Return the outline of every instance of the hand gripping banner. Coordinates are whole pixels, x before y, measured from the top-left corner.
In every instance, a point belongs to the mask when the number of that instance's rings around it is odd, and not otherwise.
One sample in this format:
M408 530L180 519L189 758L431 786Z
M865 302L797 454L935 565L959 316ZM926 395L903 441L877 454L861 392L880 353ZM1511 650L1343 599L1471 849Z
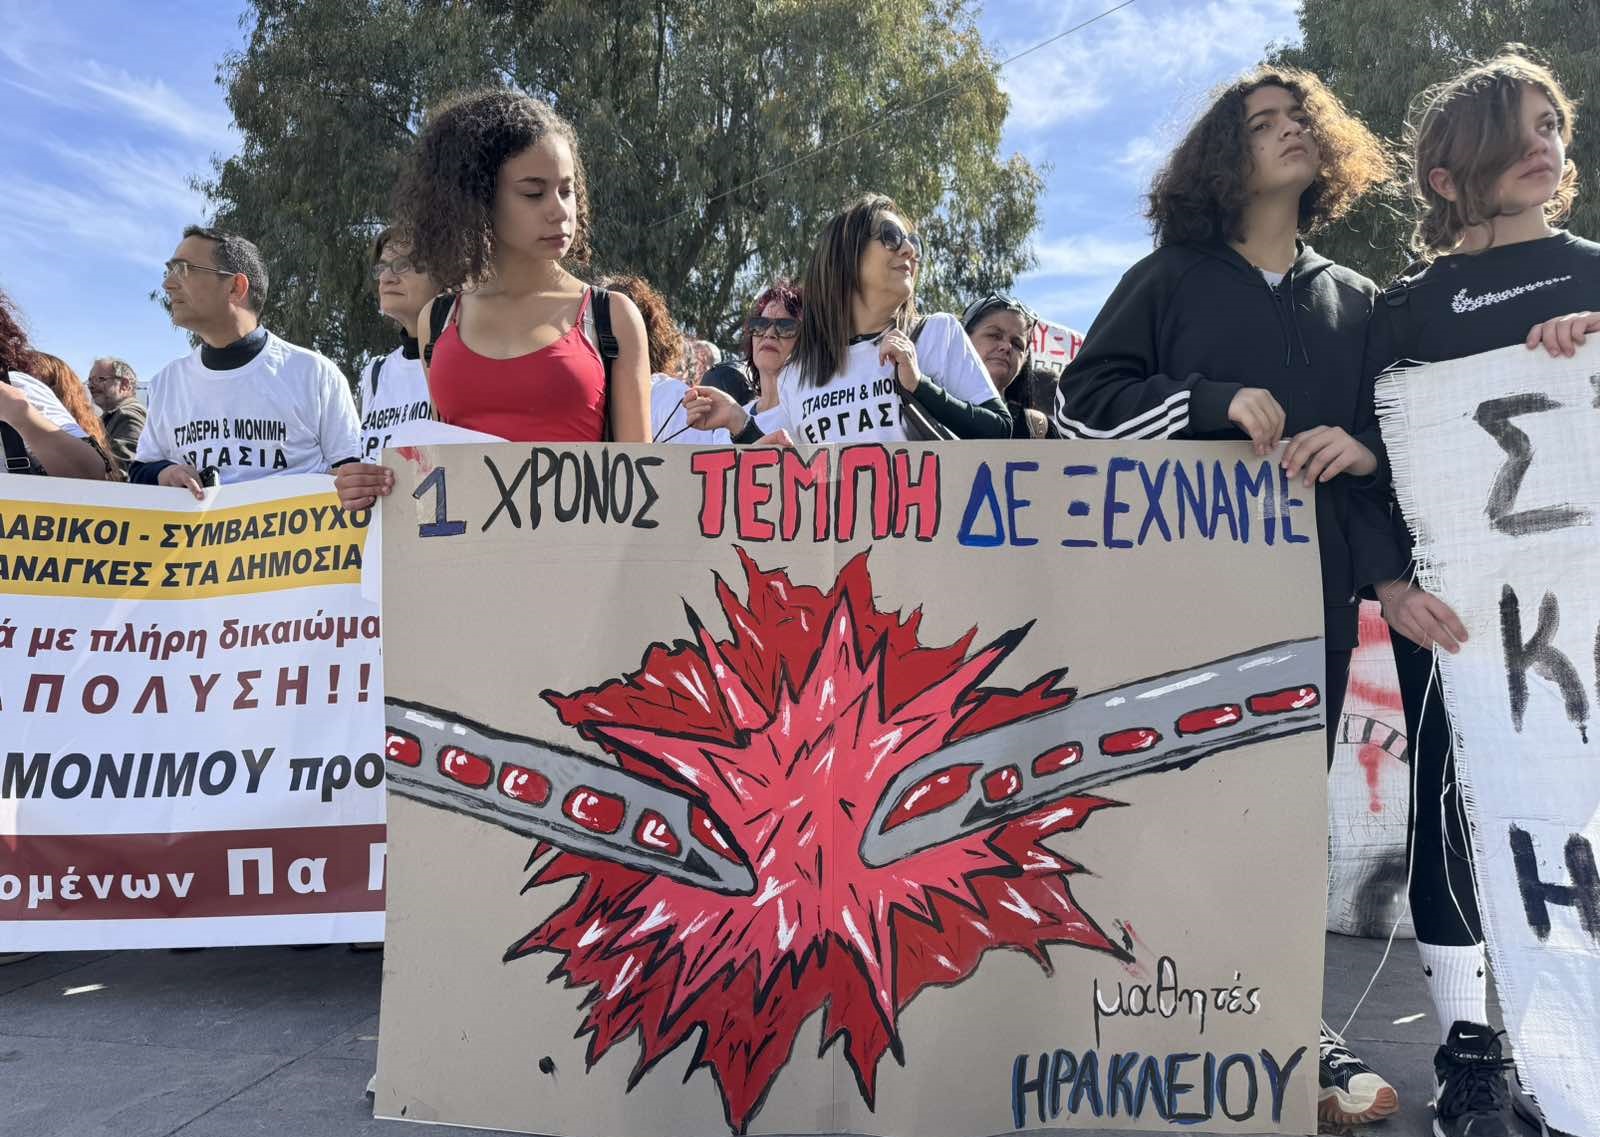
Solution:
M1379 381L1381 421L1402 506L1416 538L1417 582L1454 607L1470 634L1459 654L1439 653L1439 670L1454 732L1456 768L1471 825L1477 894L1499 999L1523 1086L1533 1093L1552 1128L1571 1133L1600 1133L1600 909L1600 741L1591 723L1600 689L1600 452L1595 440L1600 421L1600 349L1590 346L1560 361L1519 345L1461 360L1398 372Z

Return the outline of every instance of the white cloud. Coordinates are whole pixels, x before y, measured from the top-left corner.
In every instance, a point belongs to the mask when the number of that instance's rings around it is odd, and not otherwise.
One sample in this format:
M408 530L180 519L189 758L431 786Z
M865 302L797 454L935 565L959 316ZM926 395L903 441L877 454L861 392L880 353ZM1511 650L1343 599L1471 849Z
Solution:
M1209 87L1258 60L1269 43L1287 41L1297 37L1296 0L1210 0L1202 4L1188 2L1148 3L1141 1L1003 68L1000 83L1011 99L1010 128L1027 134L1083 118L1129 93L1182 92L1198 83ZM1109 6L1106 0L1080 3L1058 5L1053 22L1012 21L1028 25L1027 33L1007 37L995 46L996 54L1003 59L1055 32L1066 30Z
M217 148L231 148L237 143L227 112L198 104L185 98L160 79L145 79L118 68L108 67L90 59L74 75L75 81L85 88L110 100L138 120L179 138Z
M1131 265L1151 253L1153 243L1148 239L1113 239L1091 234L1074 234L1052 240L1035 242L1038 266L1021 278L1029 281L1044 278L1088 278L1118 276Z

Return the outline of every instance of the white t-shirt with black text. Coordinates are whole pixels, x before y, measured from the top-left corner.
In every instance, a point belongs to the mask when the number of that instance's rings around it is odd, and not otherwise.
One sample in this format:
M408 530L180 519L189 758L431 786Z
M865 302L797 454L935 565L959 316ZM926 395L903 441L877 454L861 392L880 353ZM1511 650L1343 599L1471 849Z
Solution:
M880 343L879 338L850 345L842 369L822 386L802 385L797 364L786 365L779 378L781 403L795 442L806 445L903 442L909 439L901 418L901 396L891 363L879 361ZM928 316L916 343L919 370L957 399L980 405L999 397L981 360L956 316L941 313Z
M390 445L390 437L402 424L437 418L420 358L406 358L402 348L397 348L382 360L381 369L375 361L367 370L362 391L364 407L361 418L362 448L360 457L363 462L376 463L381 460L382 451ZM378 370L377 391L373 389L372 377L374 369Z
M76 438L85 440L88 436L48 385L26 373L9 370L7 374L12 387L23 395L27 401L42 417L65 433ZM9 472L4 461L0 461L0 474Z
M333 464L361 455L360 429L349 387L336 365L318 353L289 343L269 333L266 344L251 362L230 370L212 370L202 363L201 348L163 367L150 382L147 424L134 455L137 462L168 461L198 468L216 466L224 485L280 474L327 473Z

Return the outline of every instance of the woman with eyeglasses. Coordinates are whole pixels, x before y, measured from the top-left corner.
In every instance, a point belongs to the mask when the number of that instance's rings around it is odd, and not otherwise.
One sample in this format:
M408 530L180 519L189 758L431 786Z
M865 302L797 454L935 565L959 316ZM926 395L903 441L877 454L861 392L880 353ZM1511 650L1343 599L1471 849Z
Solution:
M429 300L439 292L437 285L414 258L411 244L392 225L380 233L373 243L371 273L377 291L379 311L400 326L401 340L399 347L370 365L361 391L362 407L363 462L378 463L394 429L403 423L436 417L420 357L418 323ZM340 474L354 464L348 464L335 470L336 482Z
M990 293L969 305L963 315L962 323L995 387L1005 401L1011 418L1011 437L1015 439L1060 438L1059 434L1045 413L1025 405L1026 389L1019 381L1028 370L1033 335L1039 322L1038 317L1018 300L1000 293Z
M1009 414L957 318L939 313L919 321L913 293L922 244L891 198L869 193L829 220L814 248L803 282L804 307L791 357L779 375L779 402L784 426L795 441L810 445L908 441L934 437L1005 438L1011 430Z
M718 383L718 373L735 365L726 362L708 372L684 397L684 406L691 422L703 429L725 429L737 442L753 442L783 425L779 377L792 356L799 331L803 305L800 292L789 282L782 279L759 294L746 321L742 347L746 365L753 374L754 399L742 403L728 390L732 384Z

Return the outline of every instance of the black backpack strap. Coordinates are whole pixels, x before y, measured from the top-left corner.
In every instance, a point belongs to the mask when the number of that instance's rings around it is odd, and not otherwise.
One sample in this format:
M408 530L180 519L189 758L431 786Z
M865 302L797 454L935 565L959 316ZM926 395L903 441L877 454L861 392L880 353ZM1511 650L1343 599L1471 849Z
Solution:
M0 450L3 450L4 468L10 474L27 474L33 471L33 464L25 444L19 432L7 423L0 423Z
M613 332L609 302L611 293L605 288L591 287L591 311L594 323L596 346L603 362L606 416L602 438L604 442L612 438L610 423L612 380L614 361L620 356L620 344Z
M456 294L445 293L434 298L430 305L428 315L429 341L423 352L423 360L425 368L431 365L431 361L435 346L447 325L452 311L458 299Z
M383 356L376 359L371 368L369 377L370 391L369 398L375 398L377 394L380 374L387 357Z
M909 337L913 344L916 344L928 321L928 317L921 317L912 328L909 334Z

